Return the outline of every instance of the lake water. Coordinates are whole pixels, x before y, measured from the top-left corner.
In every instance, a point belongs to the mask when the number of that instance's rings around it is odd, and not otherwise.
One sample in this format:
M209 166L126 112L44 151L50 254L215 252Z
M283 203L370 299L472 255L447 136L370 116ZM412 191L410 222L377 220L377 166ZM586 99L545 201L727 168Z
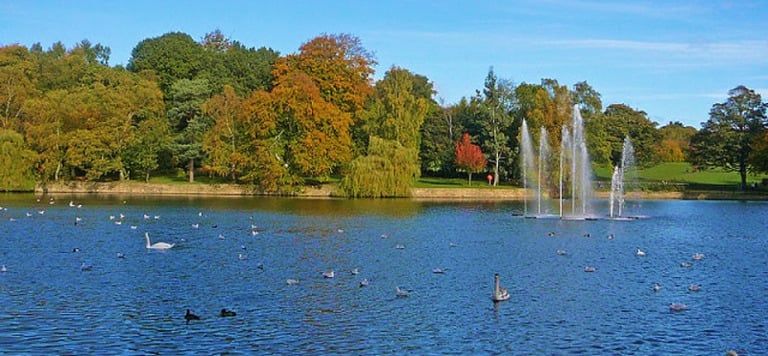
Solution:
M580 221L519 218L523 202L420 202L408 200L320 200L264 198L116 198L85 196L35 199L32 195L0 195L0 262L8 271L0 273L0 354L586 354L723 354L731 348L742 354L768 354L768 203L719 201L631 201L628 210L648 217L631 221ZM494 305L491 300L494 273L500 273L502 286L510 291L511 299ZM169 251L146 250L145 231L153 240L177 244ZM670 310L670 303L686 304L687 309L677 313ZM185 323L186 308L202 318ZM222 307L237 312L235 317L219 317ZM410 290L408 297L396 297L395 287ZM335 278L324 278L321 272L334 270ZM597 208L608 212L607 203L596 202ZM699 292L688 291L691 284L701 285ZM585 273L584 266L594 266L595 272ZM693 260L694 253L703 253L704 259ZM83 207L69 207L70 199ZM646 255L635 255L639 247Z

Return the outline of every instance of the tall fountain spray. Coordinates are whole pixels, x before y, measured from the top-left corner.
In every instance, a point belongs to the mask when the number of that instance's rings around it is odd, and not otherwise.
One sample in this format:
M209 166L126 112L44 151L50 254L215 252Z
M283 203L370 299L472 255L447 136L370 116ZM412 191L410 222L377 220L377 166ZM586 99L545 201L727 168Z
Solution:
M567 127L563 127L562 134L562 143L560 155L561 164L560 175L561 194L560 195L561 216L565 216L562 200L564 197L563 187L566 182L570 182L571 211L569 215L575 218L587 218L592 213L591 206L591 200L593 196L592 179L592 169L586 145L584 130L584 123L577 105L573 109L573 118L570 132ZM570 175L566 176L567 172L565 167L570 166Z
M521 164L522 178L524 190L527 192L527 188L531 185L529 181L531 178L528 173L533 172L535 167L533 155L533 146L526 120L523 120L522 125L522 136L521 140L522 156ZM527 206L527 195L524 199L524 215L528 215Z
M622 153L621 160L618 165L614 167L614 171L612 176L610 198L610 218L622 217L625 204L625 187L626 175L633 167L635 163L635 158L634 149L629 137L625 137L622 149Z
M546 128L543 125L540 130L539 144L537 188L538 204L538 213L539 215L543 214L542 207L542 202L543 196L542 187L546 185L547 175L545 169L549 160L549 150L548 137Z

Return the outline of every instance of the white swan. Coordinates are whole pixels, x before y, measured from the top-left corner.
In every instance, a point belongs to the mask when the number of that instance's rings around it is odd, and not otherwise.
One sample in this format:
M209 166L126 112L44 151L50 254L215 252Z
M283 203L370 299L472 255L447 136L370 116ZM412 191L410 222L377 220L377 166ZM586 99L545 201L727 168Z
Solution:
M497 272L494 277L494 288L492 296L492 301L497 302L508 300L510 296L509 292L505 289L501 287L500 282L500 278Z
M646 252L642 250L639 248L637 248L636 253L637 256L646 256Z
M153 244L151 244L150 239L148 232L145 232L146 244L146 248L149 249L155 249L162 250L171 249L176 244L171 244L164 242L157 242Z

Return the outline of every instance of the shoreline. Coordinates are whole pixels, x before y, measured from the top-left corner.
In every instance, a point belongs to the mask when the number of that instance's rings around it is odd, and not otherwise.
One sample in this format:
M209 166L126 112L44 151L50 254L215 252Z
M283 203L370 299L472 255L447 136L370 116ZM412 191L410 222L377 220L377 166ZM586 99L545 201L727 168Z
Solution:
M329 184L314 186L305 186L302 191L294 195L262 194L253 193L247 186L232 184L170 184L133 182L80 182L69 182L48 184L44 186L37 185L33 193L54 195L75 194L123 195L165 196L226 196L237 197L278 196L302 198L316 198L320 199L343 198L334 195L335 185ZM484 188L411 188L412 196L403 199L422 200L471 200L494 201L518 201L535 197L532 191L521 188ZM768 200L768 194L762 193L734 191L692 191L631 192L626 195L626 199L643 200ZM597 191L593 198L609 200L610 192Z

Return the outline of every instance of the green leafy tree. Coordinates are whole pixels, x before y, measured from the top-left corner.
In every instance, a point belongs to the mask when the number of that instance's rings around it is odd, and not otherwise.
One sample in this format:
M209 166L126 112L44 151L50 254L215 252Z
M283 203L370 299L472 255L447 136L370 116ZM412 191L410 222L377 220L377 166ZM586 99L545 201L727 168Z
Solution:
M489 161L493 164L493 185L498 186L500 168L503 160L508 159L511 153L510 140L505 133L514 122L514 118L512 114L515 105L514 86L506 80L499 80L491 68L486 78L482 95L476 99L480 102L481 113L480 124L480 130L483 147L490 157Z
M351 197L379 198L386 197L403 197L410 196L410 188L413 182L418 175L418 166L414 167L412 163L412 151L403 147L397 140L386 140L372 135L369 143L368 154L357 158L351 162L349 170L340 183L340 189Z
M159 168L159 155L172 144L172 138L168 122L162 117L152 117L139 123L136 129L135 139L127 148L123 159L127 170L141 175L144 181L148 182L152 172Z
M4 129L0 129L0 164L3 168L0 172L0 190L5 192L16 191L28 191L33 189L35 181L32 168L34 160L35 153L27 148L24 141L23 135L12 130Z
M759 173L768 173L768 130L765 130L755 137L751 146L751 152L748 160L754 172Z
M248 48L241 43L230 39L223 34L218 29L205 35L201 43L204 49L203 54L204 67L197 78L206 79L211 83L214 92L221 92L225 85L232 86L239 97L246 97L256 90L270 91L273 86L274 78L272 74L273 67L279 57L279 53L271 49L264 47L258 49Z
M468 183L471 185L472 174L483 171L487 163L480 146L471 143L469 133L464 133L461 140L455 143L456 151L456 165L458 169L465 171L468 175Z
M173 84L182 79L196 79L203 69L204 48L188 35L180 32L170 32L159 37L142 40L134 48L126 68L131 71L136 73L147 70L154 71L159 77L159 86L165 95L170 94Z
M189 182L194 182L195 169L196 161L201 161L204 156L202 145L204 135L212 125L212 120L203 113L202 105L212 96L212 90L208 81L203 79L190 80L186 79L181 79L172 86L169 93L167 115L174 138L174 143L171 147L175 158L186 166Z
M690 158L693 164L709 167L717 167L730 171L735 171L739 173L741 180L741 188L745 190L747 183L747 173L751 167L749 158L752 153L754 141L766 130L766 103L762 102L761 96L753 90L742 85L730 90L728 99L723 103L714 104L710 111L710 119L702 124L701 130L692 138Z
M422 174L440 175L445 176L451 175L455 172L454 161L455 150L454 143L457 139L454 136L454 132L462 132L454 118L454 107L445 107L432 105L426 116L421 129L422 140L419 154Z
M626 105L622 104L612 104L606 108L605 114L607 138L611 145L611 161L614 166L620 162L623 150L623 143L625 138L629 137L635 150L636 160L639 166L648 166L657 163L658 159L655 154L655 149L660 141L660 137L656 123L647 118L647 114L642 111L633 109Z
M603 111L603 107L600 93L598 92L585 81L582 81L575 84L571 93L573 103L579 107L579 111L584 121L586 142L587 149L593 162L605 164L610 163L611 155L611 142L608 137L607 126L607 122Z

